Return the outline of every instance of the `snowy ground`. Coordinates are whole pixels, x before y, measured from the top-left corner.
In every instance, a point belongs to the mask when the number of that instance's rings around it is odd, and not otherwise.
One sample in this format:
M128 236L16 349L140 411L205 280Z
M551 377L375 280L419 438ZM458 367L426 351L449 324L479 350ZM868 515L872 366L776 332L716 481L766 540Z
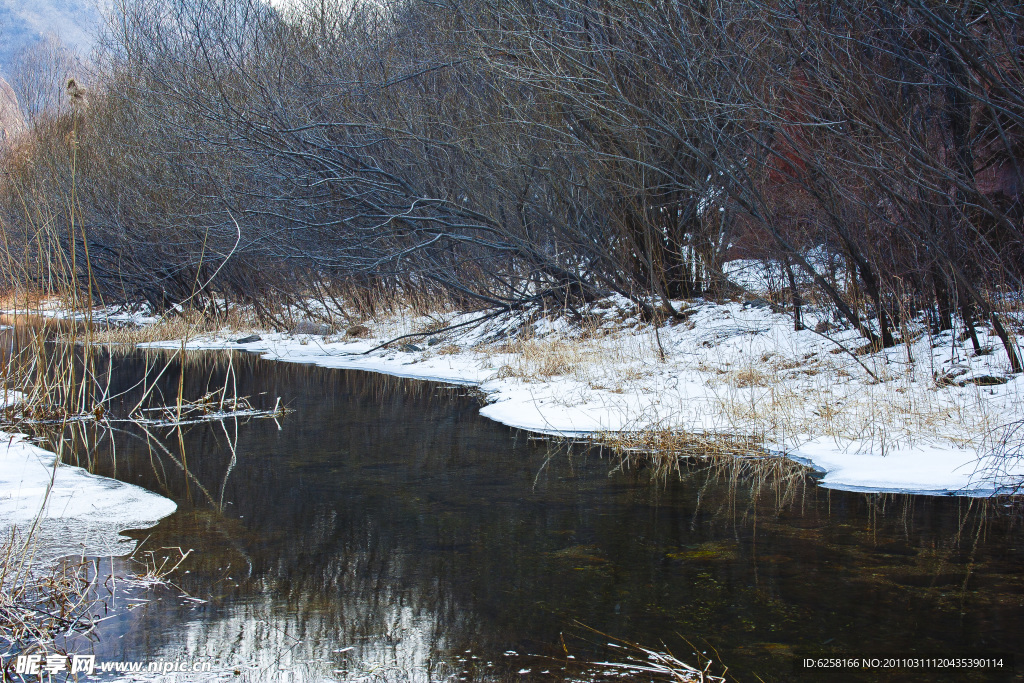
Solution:
M592 322L582 327L557 319L496 318L482 325L402 340L385 349L363 353L400 334L430 330L471 319L472 315L395 316L389 320L366 322L370 337L267 333L257 342L234 343L242 333L227 331L188 340L188 349L245 349L271 359L479 386L489 399L481 414L510 426L538 432L576 435L595 432L661 430L759 436L768 448L782 452L823 472L822 485L838 489L970 495L984 495L1013 486L1024 477L1024 465L1019 457L998 458L994 454L1020 447L1000 444L1024 414L1024 377L1008 375L1006 355L995 337L983 335L984 353L977 355L951 332L933 336L921 331L908 343L877 354L856 354L863 342L854 332L793 332L791 319L759 303L691 304L687 321L655 329L639 322L626 300L599 302ZM182 346L178 339L149 345L176 350Z
M18 542L28 543L29 552L21 556L35 568L44 567L57 558L72 555L108 556L131 554L136 542L119 534L124 530L146 528L175 511L176 505L173 501L134 485L91 474L82 468L56 463L56 455L29 443L23 435L0 432L0 539L9 540L16 529Z
M0 315L12 317L37 317L58 320L72 320L81 322L89 320L97 324L122 325L138 325L153 324L159 321L159 317L148 314L148 310L127 310L121 306L96 307L90 315L75 311L68 311L68 305L58 299L49 299L38 303L29 309L23 306L0 309ZM4 329L10 326L4 326L0 329Z

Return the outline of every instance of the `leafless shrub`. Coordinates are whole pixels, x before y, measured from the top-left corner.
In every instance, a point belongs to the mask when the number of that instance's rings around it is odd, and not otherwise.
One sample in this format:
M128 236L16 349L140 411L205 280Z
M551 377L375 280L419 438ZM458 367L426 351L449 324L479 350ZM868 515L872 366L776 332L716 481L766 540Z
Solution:
M18 148L5 155L0 214L7 235L8 283L49 288L54 269L74 273L75 287L93 299L146 301L159 311L178 304L217 313L229 301L248 303L260 321L287 330L302 302L314 297L355 325L402 299L466 309L513 310L535 307L583 318L586 303L611 292L630 299L647 321L685 318L679 298L748 296L745 283L727 278L721 264L734 256L762 259L778 273L764 303L792 312L798 330L807 304L826 308L875 347L890 347L914 334L912 322L925 316L936 332L959 325L982 353L977 331L983 322L997 333L1012 371L1022 370L1014 329L1024 258L1021 154L1024 75L1017 55L1024 18L1013 3L905 3L788 5L752 0L702 4L565 0L437 3L407 0L299 4L283 14L258 1L149 0L118 6L87 107L39 117Z

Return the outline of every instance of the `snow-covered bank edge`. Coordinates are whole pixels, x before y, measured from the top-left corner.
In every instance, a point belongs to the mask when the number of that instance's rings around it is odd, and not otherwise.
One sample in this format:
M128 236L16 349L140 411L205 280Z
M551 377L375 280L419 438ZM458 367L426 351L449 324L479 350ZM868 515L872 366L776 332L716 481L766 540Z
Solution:
M92 474L81 468L56 462L56 454L29 443L24 435L0 432L0 534L9 539L15 527L22 541L28 538L27 557L34 568L42 568L60 558L70 556L121 556L131 554L135 549L135 541L120 534L125 530L149 528L176 510L178 506L172 500L132 484Z
M89 314L71 310L61 301L55 299L42 301L38 306L30 308L22 307L8 308L0 310L0 316L5 316L9 318L34 318L63 321L84 322L88 321L96 324L111 325L128 325L139 326L155 324L159 321L159 317L152 315L145 311L133 310L127 310L121 306L97 307ZM0 329L5 329L11 326L0 326L0 327Z
M176 502L135 485L90 473L82 468L58 462L57 454L31 444L25 434L0 431L0 539L17 538L19 543L24 543L24 558L37 569L44 568L60 558L70 556L129 556L135 549L135 541L120 534L125 530L149 528L177 509ZM25 399L19 391L1 390L0 395L0 410L17 406Z
M573 335L565 321L542 320L530 329L536 338L510 349L505 331L491 327L402 341L365 355L360 355L393 336L439 322L425 318L397 320L374 331L372 340L305 334L263 333L260 340L238 344L228 332L189 340L187 349L233 349L259 353L266 359L376 372L395 376L479 387L488 399L480 414L510 427L543 434L576 437L612 432L669 429L693 433L764 434L766 447L821 472L821 486L842 490L978 496L1006 492L1024 479L1024 465L1019 458L993 456L998 426L1018 421L1024 413L1024 380L1001 372L998 345L979 357L963 353L952 336L918 337L909 350L901 346L862 360L837 350L857 343L855 334L824 336L809 331L793 332L791 320L758 307L704 303L694 308L688 324L661 328L659 341L667 360L654 358L651 328L623 319L568 351L558 345ZM760 429L759 421L778 421L792 406L793 422ZM181 340L141 345L153 348L181 349ZM920 423L895 434L893 427L910 420ZM892 398L909 401L908 406L881 405ZM563 363L538 372L539 365ZM447 325L468 316L450 316ZM833 409L844 424L834 425ZM970 416L979 406L985 415Z

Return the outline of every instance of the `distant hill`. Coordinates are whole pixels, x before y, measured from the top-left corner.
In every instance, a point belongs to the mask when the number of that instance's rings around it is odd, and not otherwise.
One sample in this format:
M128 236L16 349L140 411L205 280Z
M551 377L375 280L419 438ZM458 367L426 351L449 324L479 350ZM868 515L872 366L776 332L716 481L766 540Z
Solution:
M88 56L101 19L100 4L106 0L0 0L0 76L10 79L10 68L14 58L20 51L50 36L55 36L69 49L84 57Z
M21 131L25 125L14 91L4 79L0 76L0 143Z

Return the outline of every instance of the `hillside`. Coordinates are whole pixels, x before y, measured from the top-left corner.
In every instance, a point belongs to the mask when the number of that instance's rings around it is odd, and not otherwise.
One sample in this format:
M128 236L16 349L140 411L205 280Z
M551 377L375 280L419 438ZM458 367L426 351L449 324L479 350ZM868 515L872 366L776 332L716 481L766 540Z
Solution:
M99 25L101 13L98 0L34 0L30 3L19 0L0 0L0 75L10 82L13 61L19 52L49 36L54 36L70 49L83 56L87 55L92 48L95 32Z

